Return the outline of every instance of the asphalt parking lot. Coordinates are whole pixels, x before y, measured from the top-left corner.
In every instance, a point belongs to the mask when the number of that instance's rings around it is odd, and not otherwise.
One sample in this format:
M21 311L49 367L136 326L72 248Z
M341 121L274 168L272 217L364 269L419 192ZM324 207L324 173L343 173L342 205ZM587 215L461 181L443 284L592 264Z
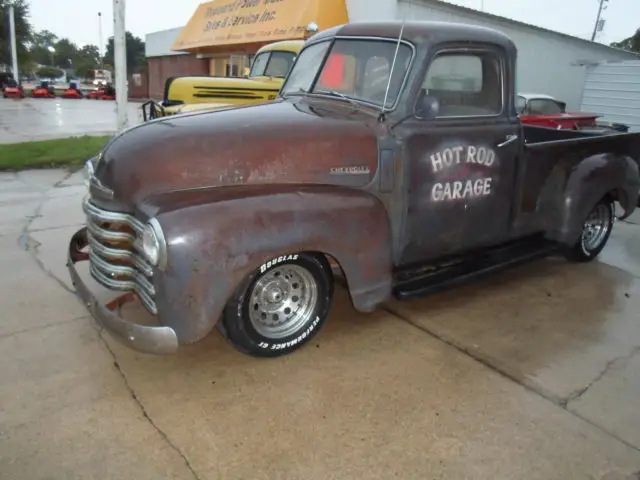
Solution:
M85 135L108 135L116 132L116 105L114 101L91 100L85 99L34 99L30 98L20 99L0 99L0 143L10 143ZM128 107L128 117L130 125L142 122L141 103L129 102Z
M287 357L269 360L252 359L233 350L216 333L170 357L145 356L126 349L99 330L72 292L65 266L66 241L83 222L80 201L85 192L81 174L56 170L0 174L0 369L0 480L9 479L285 479L583 479L634 480L640 473L640 213L617 225L600 261L580 266L552 258L424 299L405 303L391 302L372 314L356 314L343 290L338 290L330 320L312 344ZM145 313L134 305L124 315L139 317Z

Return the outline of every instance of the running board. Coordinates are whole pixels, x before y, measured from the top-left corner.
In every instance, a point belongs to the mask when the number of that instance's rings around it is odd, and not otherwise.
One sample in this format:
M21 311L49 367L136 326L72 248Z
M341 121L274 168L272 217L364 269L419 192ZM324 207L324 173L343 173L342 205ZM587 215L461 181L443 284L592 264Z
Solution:
M558 251L558 245L550 242L526 242L522 242L498 248L494 250L474 254L471 260L464 260L454 265L436 269L434 272L400 281L395 284L393 290L393 295L396 299L405 300L424 296L458 286L485 275L497 272L538 259L544 258Z

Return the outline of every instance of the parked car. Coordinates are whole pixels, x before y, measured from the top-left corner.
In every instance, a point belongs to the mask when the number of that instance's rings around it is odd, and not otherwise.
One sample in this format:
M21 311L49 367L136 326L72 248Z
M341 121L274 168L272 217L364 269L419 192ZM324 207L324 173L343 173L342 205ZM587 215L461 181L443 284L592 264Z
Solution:
M173 114L207 110L214 110L230 106L256 103L275 99L281 86L304 42L300 40L275 42L259 49L253 61L251 69L247 78L207 76L177 76L166 79L163 102L147 101L141 106L144 121Z
M604 249L614 226L614 202L621 204L621 219L634 212L639 190L640 133L604 135L523 125L515 112L516 46L506 35L483 27L435 22L397 22L353 23L319 32L304 46L275 102L169 117L135 126L115 136L87 166L91 172L89 194L83 205L88 224L72 236L68 250L68 270L80 298L101 325L127 346L148 353L173 353L182 345L200 341L215 328L240 351L260 358L287 354L308 343L328 319L335 286L329 260L339 263L355 310L368 312L392 298L405 299L426 295L519 263L558 253L575 262L590 262ZM91 274L101 285L125 293L109 304L99 303L76 270L76 262L88 261ZM137 297L159 324L142 326L120 316L115 307ZM469 81L445 82L439 78L462 71Z

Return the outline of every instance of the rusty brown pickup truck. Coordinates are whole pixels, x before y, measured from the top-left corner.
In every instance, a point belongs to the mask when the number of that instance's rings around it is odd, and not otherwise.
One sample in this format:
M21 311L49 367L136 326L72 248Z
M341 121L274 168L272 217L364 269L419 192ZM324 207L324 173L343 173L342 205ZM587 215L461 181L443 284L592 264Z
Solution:
M334 291L334 270L343 276L355 310L370 311L391 298L405 299L424 295L517 263L559 253L577 262L593 260L605 246L615 222L614 203L620 203L621 218L632 214L638 199L640 134L597 134L521 125L514 104L517 49L508 37L491 29L457 24L380 22L347 24L318 33L304 45L275 102L157 119L117 134L89 164L89 193L83 205L88 224L69 241L68 268L78 294L101 326L130 347L148 353L173 353L182 345L200 341L215 328L240 351L257 356L276 356L291 352L311 340L327 320ZM79 275L75 263L86 260L94 280L123 294L108 304L99 303ZM136 324L120 315L114 307L136 298L157 318L158 325Z

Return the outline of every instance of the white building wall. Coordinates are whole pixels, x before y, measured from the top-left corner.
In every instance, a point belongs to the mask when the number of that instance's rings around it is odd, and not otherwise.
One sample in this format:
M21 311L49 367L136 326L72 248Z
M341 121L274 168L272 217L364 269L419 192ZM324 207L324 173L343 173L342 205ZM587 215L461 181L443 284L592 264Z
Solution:
M147 58L152 57L172 55L183 55L187 52L179 52L171 51L171 48L183 27L150 33L145 36L145 53Z
M603 115L601 120L627 124L632 132L640 132L640 60L619 62L605 63L588 68L582 99L581 111L591 112Z
M586 65L607 61L637 58L633 54L577 38L545 30L480 12L433 0L346 0L350 21L369 20L385 20L394 19L443 21L465 23L493 28L507 34L515 43L518 49L517 88L520 92L549 94L567 103L567 109L579 109L586 73Z

